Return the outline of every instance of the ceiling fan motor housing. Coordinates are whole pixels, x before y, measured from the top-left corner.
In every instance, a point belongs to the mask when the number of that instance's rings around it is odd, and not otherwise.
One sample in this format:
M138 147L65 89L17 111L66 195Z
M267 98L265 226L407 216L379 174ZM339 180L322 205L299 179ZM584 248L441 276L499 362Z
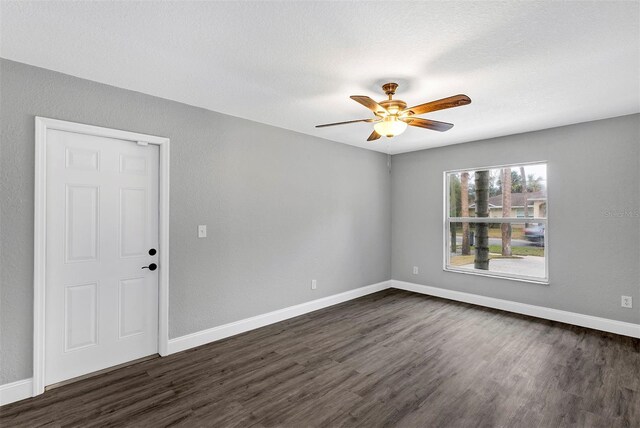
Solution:
M404 101L400 100L384 100L379 103L379 104L392 114L400 112L405 109L407 105Z

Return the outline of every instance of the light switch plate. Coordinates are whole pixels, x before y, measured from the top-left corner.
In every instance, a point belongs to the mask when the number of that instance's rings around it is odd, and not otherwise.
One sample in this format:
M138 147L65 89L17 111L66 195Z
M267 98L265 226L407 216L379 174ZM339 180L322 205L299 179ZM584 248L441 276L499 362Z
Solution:
M207 236L207 226L205 225L199 225L198 228L198 238L206 238Z

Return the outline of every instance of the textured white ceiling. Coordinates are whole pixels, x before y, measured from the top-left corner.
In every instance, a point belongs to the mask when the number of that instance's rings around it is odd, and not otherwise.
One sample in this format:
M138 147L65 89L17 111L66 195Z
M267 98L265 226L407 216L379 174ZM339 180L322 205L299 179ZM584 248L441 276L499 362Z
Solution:
M353 145L391 154L640 112L640 5L639 1L549 2L246 2L2 2L0 56L57 71ZM315 124L371 117L368 110L348 98L351 94L368 95L377 100L385 99L378 86L387 81L400 82L397 97L412 105L460 93L470 95L473 104L422 116L454 123L456 127L444 133L412 128L397 138L365 142L373 125L363 123L323 129L314 128Z

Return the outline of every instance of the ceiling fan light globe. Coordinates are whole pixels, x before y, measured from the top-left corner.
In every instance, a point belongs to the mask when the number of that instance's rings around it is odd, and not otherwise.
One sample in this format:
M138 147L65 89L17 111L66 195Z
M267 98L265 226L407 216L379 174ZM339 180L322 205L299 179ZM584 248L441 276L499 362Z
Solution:
M398 118L394 116L388 116L382 121L375 123L374 128L377 133L385 136L389 138L402 134L406 130L407 126L405 122L398 120Z

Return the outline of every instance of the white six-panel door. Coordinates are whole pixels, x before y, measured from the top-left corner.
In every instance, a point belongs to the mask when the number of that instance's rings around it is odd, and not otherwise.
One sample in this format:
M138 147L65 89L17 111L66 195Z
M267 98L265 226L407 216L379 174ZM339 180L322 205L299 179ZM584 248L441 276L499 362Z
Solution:
M46 184L46 209L45 386L156 353L158 348L158 270L142 269L152 263L158 264L159 254L150 255L150 249L158 250L158 172L159 150L157 145L139 145L134 142L50 129L47 133Z

